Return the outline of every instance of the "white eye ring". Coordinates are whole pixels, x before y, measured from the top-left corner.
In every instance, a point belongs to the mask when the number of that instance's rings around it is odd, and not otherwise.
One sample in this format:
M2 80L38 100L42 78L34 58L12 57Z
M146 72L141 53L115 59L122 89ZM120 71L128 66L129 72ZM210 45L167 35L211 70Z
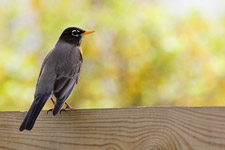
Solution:
M77 30L73 30L72 33L72 35L78 37L80 35L77 34Z

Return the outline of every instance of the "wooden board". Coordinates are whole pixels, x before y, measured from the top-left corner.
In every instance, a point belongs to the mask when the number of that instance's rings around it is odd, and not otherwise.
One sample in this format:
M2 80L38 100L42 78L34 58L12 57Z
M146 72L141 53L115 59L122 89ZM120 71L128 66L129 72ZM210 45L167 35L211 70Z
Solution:
M198 107L194 108L188 107L140 107L138 108L99 109L67 111L54 117L50 114L47 114L46 111L42 111L32 131L20 132L18 129L27 112L0 112L0 149L3 150L7 149L12 150L82 150L225 150L225 107Z

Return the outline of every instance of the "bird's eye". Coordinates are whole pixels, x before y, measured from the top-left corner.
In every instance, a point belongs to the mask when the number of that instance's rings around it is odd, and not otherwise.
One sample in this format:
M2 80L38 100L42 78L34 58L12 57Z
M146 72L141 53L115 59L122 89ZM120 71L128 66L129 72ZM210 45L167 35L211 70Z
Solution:
M78 37L80 35L76 32L78 32L78 30L73 30L72 33L72 35Z

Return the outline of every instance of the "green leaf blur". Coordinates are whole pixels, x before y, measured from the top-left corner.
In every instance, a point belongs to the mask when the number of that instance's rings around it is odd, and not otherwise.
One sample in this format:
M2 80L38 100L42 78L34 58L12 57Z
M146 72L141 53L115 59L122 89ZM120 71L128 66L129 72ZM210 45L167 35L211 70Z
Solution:
M108 0L104 1L96 0L86 0L80 1L68 0L32 0L28 1L24 0L0 0L0 50L0 110L28 110L32 102L36 84L38 77L42 61L49 51L53 48L61 33L66 27L75 26L96 31L95 33L85 37L82 43L84 59L84 63L79 80L79 82L68 101L70 105L76 108L94 108L117 107L144 106L216 106L225 105L225 16L216 18L210 18L196 10L191 10L187 15L179 16L174 15L164 8L163 3L155 3L154 1L136 0ZM45 109L53 107L51 102L48 102Z

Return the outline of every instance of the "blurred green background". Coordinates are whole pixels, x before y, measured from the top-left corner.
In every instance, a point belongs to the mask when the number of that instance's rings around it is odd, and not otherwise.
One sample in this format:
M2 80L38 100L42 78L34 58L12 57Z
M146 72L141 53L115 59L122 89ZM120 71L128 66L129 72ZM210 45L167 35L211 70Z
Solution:
M210 1L178 0L159 1L143 0L84 0L80 1L66 0L0 0L0 110L28 110L32 102L36 84L42 61L49 51L53 48L61 33L66 27L74 26L97 31L85 37L82 43L84 62L78 84L68 100L69 104L76 108L96 108L142 106L216 106L225 105L225 3L221 0ZM52 104L49 100L44 109L53 108Z

